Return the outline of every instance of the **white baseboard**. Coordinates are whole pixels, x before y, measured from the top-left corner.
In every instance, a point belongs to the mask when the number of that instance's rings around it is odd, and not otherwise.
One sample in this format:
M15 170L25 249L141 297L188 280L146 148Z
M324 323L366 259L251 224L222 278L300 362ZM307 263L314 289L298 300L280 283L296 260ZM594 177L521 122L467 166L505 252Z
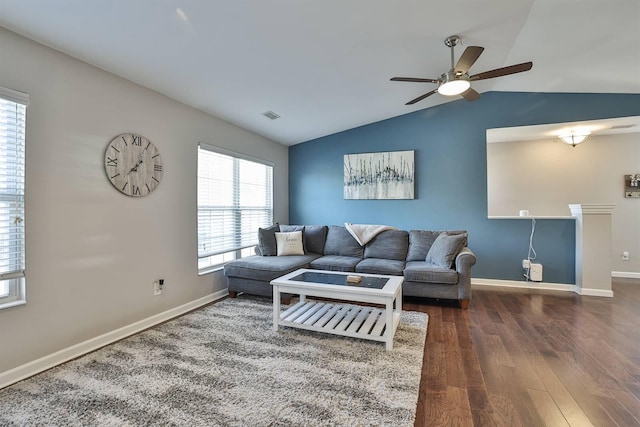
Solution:
M472 285L479 286L491 286L517 288L521 288L541 290L551 290L569 292L573 292L580 295L587 296L613 297L613 292L610 290L606 290L583 288L573 284L562 284L558 283L515 281L510 280L492 279L472 278L471 281Z
M640 273L634 272L630 272L612 271L611 275L615 278L627 278L640 279Z
M96 350L104 346L112 343L183 314L220 299L228 295L228 290L224 289L206 296L147 318L64 349L4 372L0 373L0 389L73 359Z

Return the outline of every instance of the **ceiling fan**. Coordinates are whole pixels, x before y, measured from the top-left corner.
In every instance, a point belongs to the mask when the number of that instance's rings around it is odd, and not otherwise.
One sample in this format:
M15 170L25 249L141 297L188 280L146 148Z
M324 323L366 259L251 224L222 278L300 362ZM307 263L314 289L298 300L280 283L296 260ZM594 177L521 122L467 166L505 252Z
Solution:
M436 79L403 77L394 77L389 80L393 81L431 83L438 84L437 88L406 103L405 105L412 105L432 95L437 92L446 96L451 96L460 95L469 101L476 101L481 95L470 86L472 81L489 79L527 71L532 68L532 62L523 63L500 68L476 74L469 76L468 71L477 60L483 51L484 47L474 46L467 47L454 67L454 48L460 41L460 37L455 35L446 38L444 42L451 50L451 69Z

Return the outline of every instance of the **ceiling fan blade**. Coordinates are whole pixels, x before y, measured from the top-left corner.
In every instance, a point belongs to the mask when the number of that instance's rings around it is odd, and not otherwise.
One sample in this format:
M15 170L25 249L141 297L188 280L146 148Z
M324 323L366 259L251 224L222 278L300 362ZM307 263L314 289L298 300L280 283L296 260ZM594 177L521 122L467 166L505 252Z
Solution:
M402 77L394 77L389 80L393 81L412 82L419 82L434 83L438 83L437 79L420 78Z
M465 74L469 69L477 60L484 50L484 47L474 46L468 46L465 50L459 59L455 67L455 73Z
M505 67L484 72L473 75L468 79L472 81L489 79L503 76L522 72L530 70L532 67L532 62L528 62Z
M468 101L474 101L480 98L480 94L472 88L468 88L465 92L461 93L461 96L465 98Z
M416 103L430 96L435 93L436 93L437 90L433 90L410 101L405 104L406 105L411 105Z

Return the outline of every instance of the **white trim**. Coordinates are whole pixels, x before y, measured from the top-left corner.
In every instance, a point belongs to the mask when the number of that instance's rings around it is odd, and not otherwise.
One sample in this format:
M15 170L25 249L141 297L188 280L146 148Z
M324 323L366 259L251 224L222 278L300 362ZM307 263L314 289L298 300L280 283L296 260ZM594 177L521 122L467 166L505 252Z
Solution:
M142 331L156 325L220 299L228 295L228 290L224 289L214 293L131 324L93 338L27 363L7 371L0 373L0 389L83 355Z
M609 297L609 298L614 296L612 290L606 290L587 288L583 289L576 287L577 289L576 293L583 296L607 297Z
M611 214L615 208L615 204L568 204L569 208L571 212L573 217L583 214Z
M0 86L0 98L13 102L24 105L24 106L28 107L29 103L29 96L28 94L11 89Z
M615 278L627 278L640 279L640 273L636 272L630 272L612 271L611 276Z
M275 167L275 162L271 161L250 155L223 148L203 142L198 142L198 148L208 151L232 157L250 161L266 165L267 166Z
M488 216L487 219L506 219L529 220L534 219L539 220L575 220L575 217L569 216Z
M573 292L579 295L587 296L614 297L612 290L605 290L585 288L584 289L574 284L568 284L541 282L533 282L492 279L472 278L471 281L472 285L479 286L490 286L516 288L522 288L540 290L551 290L567 292Z

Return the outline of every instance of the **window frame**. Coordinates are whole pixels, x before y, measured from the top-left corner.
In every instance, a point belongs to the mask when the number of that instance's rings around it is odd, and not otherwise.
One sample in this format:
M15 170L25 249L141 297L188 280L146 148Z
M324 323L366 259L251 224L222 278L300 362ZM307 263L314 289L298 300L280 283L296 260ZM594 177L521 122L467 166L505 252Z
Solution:
M19 254L14 256L16 260L20 260L21 267L14 271L0 272L0 282L10 282L4 284L3 288L7 289L6 294L0 296L0 309L26 304L25 250L26 243L25 232L25 226L22 225L14 232L20 235L17 237ZM24 116L21 128L16 121L15 125L21 137L21 146L18 144L15 145L23 150L22 159L17 155L11 159L23 161L16 166L16 170L22 170L22 193L16 192L13 197L8 193L0 195L0 199L11 202L11 200L22 206L17 211L21 216L16 215L14 224L23 224L26 212L25 203L25 170L26 158L24 154L26 150L26 131L27 109L29 105L29 95L18 91L0 86L0 98L5 101L24 106Z
M200 173L199 166L199 156L200 150L208 151L217 154L230 157L236 161L246 161L256 163L271 168L270 173L270 196L267 219L268 224L260 225L265 227L269 226L273 223L274 213L274 173L275 167L273 162L260 158L201 142L197 146L197 160L198 166L196 176L197 183L196 196L196 227L200 227L198 216L200 209L198 203L198 197ZM255 242L248 245L244 245L240 244L239 247L232 250L215 254L202 256L197 256L197 266L199 275L205 274L222 269L227 262L255 254L254 249L257 244L257 228L255 231ZM236 234L234 239L241 242L242 226L236 227L240 217L234 219L234 229L241 234ZM233 186L235 187L241 184L236 170L234 174ZM198 249L200 245L199 233L196 233L197 245ZM234 188L233 191L234 196L239 196L238 190ZM234 200L234 206L240 207L238 200Z

